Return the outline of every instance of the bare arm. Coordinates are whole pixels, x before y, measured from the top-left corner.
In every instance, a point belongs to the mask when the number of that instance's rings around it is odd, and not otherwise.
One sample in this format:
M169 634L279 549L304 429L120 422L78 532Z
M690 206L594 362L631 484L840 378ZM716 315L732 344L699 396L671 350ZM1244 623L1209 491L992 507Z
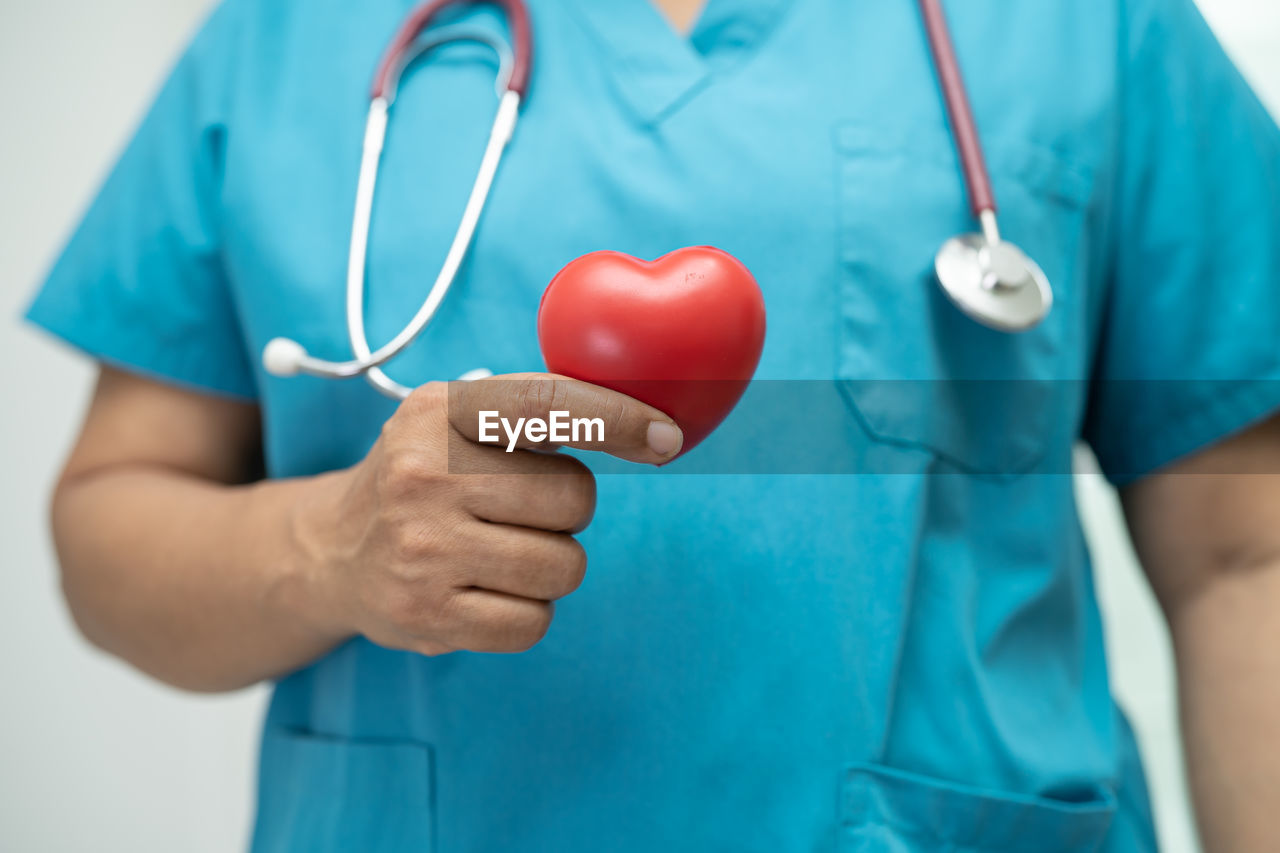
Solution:
M320 655L344 638L343 631L307 620L300 590L302 568L293 525L294 506L315 492L309 481L253 482L260 472L259 416L255 406L181 390L104 367L81 434L54 492L52 518L65 596L78 626L93 643L165 681L188 689L213 690L237 688L290 670Z
M1206 851L1272 851L1280 849L1280 826L1274 817L1280 808L1280 417L1256 427L1138 483L1121 494L1136 549L1169 624L1176 654L1183 735L1192 793Z
M553 601L577 588L585 570L585 554L571 535L586 526L594 510L595 482L586 467L572 457L477 444L477 411L545 418L551 408L604 419L606 440L581 445L637 462L660 464L679 452L680 432L666 415L621 394L561 377L534 374L470 382L453 396L439 383L421 387L399 407L364 460L348 469L314 477L258 482L260 445L257 407L189 392L105 368L80 437L54 493L52 517L65 594L78 626L92 642L166 682L193 690L230 690L303 666L349 637L361 635L388 647L435 655L458 649L494 652L523 651L541 639L551 622Z

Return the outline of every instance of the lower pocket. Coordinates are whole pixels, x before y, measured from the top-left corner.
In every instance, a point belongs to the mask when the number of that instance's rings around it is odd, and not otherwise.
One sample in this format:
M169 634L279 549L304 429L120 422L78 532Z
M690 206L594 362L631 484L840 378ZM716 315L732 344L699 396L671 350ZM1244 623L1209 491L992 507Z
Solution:
M1083 853L1097 850L1103 842L1117 806L1112 793L1098 786L1094 797L1077 803L973 788L876 765L851 765L846 769L841 783L839 853L934 853L939 850L960 853L998 853L1032 851L1039 853Z
M433 848L434 814L432 753L427 745L403 740L347 739L269 728L263 741L257 812L252 849L256 853L280 853L296 851L311 853L409 853L429 853Z

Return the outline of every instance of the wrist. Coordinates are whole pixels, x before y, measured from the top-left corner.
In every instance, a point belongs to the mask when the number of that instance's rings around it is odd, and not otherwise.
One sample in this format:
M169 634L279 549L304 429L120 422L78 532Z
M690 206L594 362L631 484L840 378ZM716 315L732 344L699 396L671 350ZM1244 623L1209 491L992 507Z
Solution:
M277 600L289 618L309 633L336 644L357 634L346 605L350 598L343 587L344 565L338 533L343 518L342 501L350 471L338 471L293 482L293 494L288 497L284 517L285 552L279 561L280 571L277 587Z

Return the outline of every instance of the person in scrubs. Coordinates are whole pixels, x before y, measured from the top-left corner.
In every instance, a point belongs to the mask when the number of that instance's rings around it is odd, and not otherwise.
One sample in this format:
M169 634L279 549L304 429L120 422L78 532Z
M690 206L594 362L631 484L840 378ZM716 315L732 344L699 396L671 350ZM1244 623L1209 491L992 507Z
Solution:
M1153 851L1157 847L1135 736L1109 693L1105 645L1070 476L1075 442L1086 442L1119 488L1133 538L1174 636L1190 779L1206 849L1280 850L1280 134L1187 0L978 0L948 4L1007 234L1041 265L1055 286L1055 305L1043 324L1018 335L983 328L946 301L931 273L936 247L973 225L915 3L840 0L533 0L537 61L526 106L467 262L433 323L388 372L419 388L401 405L360 382L264 373L259 353L276 336L290 336L321 357L347 358L343 279L370 75L407 3L223 0L173 72L28 312L101 364L100 382L51 508L67 601L93 643L173 686L221 691L276 682L262 739L254 851ZM759 380L806 380L838 390L807 415L834 469L656 476L683 436L665 414L613 392L564 379L561 408L606 418L604 453L509 453L474 442L475 412L537 410L541 290L564 264L589 250L612 249L651 259L683 245L714 244L743 260L760 283L770 316ZM493 63L475 45L446 47L413 66L401 88L382 165L368 260L370 340L386 341L416 309L452 236L494 110ZM479 367L524 378L477 381L451 401L440 381ZM499 34L505 25L490 6L452 16ZM782 433L765 448L783 462L812 450ZM695 467L703 447L662 469Z

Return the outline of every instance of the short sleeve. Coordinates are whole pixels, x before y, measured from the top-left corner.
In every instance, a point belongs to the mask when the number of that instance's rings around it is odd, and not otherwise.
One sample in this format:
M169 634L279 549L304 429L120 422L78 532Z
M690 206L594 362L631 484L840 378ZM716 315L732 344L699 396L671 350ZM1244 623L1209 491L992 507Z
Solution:
M255 398L255 386L221 252L220 199L237 29L234 9L224 4L214 11L183 54L28 309L27 319L103 362L168 381L241 398Z
M1093 447L1103 471L1116 484L1125 484L1248 426L1280 408L1280 130L1232 64L1190 0L1128 0L1121 40L1119 166L1111 219L1114 251L1082 437Z

